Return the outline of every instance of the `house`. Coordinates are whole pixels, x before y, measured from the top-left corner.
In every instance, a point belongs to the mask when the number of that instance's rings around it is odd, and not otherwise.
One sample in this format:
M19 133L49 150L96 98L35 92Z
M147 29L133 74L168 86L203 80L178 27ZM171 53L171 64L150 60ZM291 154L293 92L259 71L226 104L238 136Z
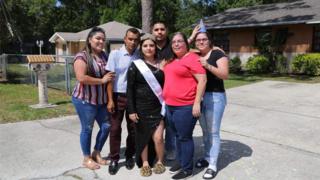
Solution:
M85 42L88 34L91 29L91 28L76 33L68 32L57 32L52 35L49 40L51 43L55 43L55 49L56 55L59 55L70 56L74 55L85 47ZM97 26L104 29L106 33L106 51L110 52L110 50L117 48L119 48L123 43L123 39L125 35L127 29L132 28L132 26L130 26L114 21L113 21ZM140 28L138 30L141 32Z
M223 12L204 19L204 23L209 31L213 36L213 40L214 44L220 46L229 54L230 58L238 56L244 63L250 57L255 54L258 54L258 49L254 46L262 39L258 38L268 34L274 37L277 35L281 38L286 38L282 47L283 54L290 61L295 55L299 54L315 52L320 52L320 0L296 0L285 3L277 3L241 8L230 9Z

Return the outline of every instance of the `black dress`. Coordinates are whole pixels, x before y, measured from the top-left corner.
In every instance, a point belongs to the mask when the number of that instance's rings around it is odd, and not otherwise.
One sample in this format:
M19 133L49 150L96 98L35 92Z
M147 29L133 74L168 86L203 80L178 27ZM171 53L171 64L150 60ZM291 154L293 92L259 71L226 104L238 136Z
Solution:
M148 159L150 166L153 166L154 161L156 157L154 142L153 143L152 135L162 119L163 119L162 115L160 114L161 110L161 105L157 97L156 97L146 81L134 63L132 63L128 71L127 78L127 98L128 102L127 107L128 114L137 113L139 117L138 123L136 123L136 132L135 136L136 142L136 162L139 168L142 166L141 154L145 146L148 144ZM153 66L146 63L148 67L156 78L161 86L163 88L164 80L164 72L161 70Z

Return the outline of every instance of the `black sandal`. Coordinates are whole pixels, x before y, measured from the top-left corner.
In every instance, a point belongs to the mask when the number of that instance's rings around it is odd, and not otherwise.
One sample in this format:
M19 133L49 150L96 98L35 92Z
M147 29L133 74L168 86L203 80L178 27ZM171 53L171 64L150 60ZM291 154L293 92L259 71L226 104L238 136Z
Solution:
M207 160L203 159L199 159L196 163L195 167L197 168L201 168L208 167L209 164Z
M208 168L204 174L203 177L203 179L213 179L216 175L217 173L213 170L209 168Z

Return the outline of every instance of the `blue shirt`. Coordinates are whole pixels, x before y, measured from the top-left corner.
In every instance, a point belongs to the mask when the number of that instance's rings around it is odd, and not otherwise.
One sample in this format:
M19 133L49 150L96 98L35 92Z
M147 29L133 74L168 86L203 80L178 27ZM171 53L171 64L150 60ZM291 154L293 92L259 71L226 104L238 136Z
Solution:
M109 56L107 65L105 69L116 73L115 76L115 80L113 86L113 92L122 93L126 93L127 87L127 72L130 65L133 60L139 59L139 52L137 48L131 55L130 55L124 45L119 49L117 50L112 50Z

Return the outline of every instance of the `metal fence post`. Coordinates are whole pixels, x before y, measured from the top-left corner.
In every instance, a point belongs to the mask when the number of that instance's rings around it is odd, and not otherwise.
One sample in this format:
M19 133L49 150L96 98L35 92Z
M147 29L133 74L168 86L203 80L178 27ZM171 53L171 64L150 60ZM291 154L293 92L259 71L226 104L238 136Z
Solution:
M66 86L66 90L69 95L71 94L71 85L70 78L71 80L70 75L69 63L69 59L67 56L65 59L65 76Z
M7 81L7 61L8 63L7 59L8 55L6 54L2 54L0 59L1 69L1 81Z

